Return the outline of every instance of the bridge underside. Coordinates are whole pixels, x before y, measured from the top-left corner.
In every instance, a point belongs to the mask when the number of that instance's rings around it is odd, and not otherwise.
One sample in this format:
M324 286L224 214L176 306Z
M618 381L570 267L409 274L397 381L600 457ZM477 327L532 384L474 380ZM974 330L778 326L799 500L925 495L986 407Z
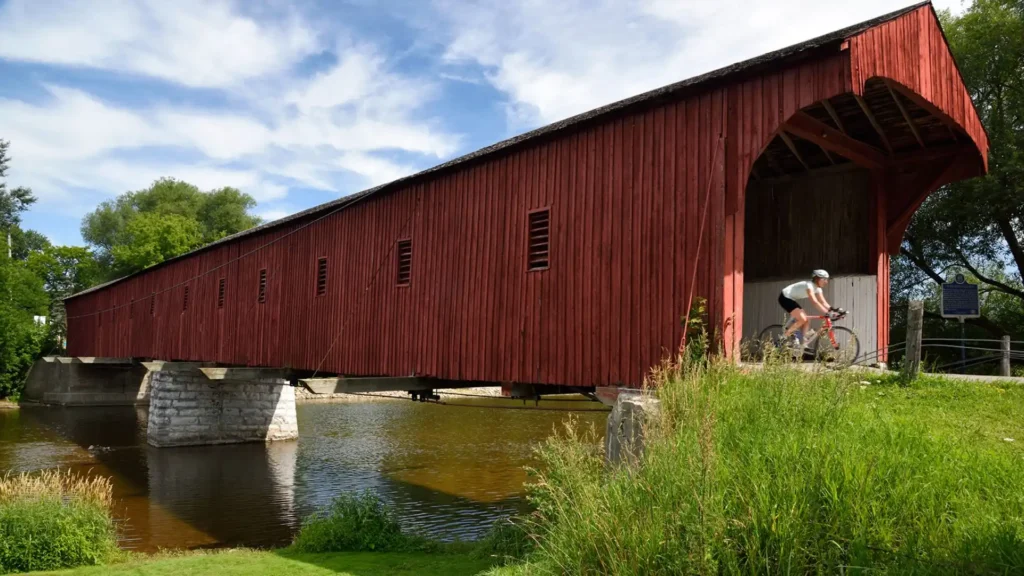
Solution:
M298 437L296 408L297 392L301 390L306 397L408 392L412 400L438 399L437 390L476 387L501 387L505 396L516 398L539 398L542 394L591 393L593 389L455 381L418 377L353 377L321 375L281 368L234 367L198 362L143 361L127 358L48 357L37 362L30 374L25 399L34 403L67 406L149 405L147 439L151 446L164 447L292 440Z

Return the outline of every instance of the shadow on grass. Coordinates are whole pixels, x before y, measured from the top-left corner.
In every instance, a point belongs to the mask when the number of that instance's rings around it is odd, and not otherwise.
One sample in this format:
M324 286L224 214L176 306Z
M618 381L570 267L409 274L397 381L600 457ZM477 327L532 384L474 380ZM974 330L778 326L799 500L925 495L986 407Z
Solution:
M274 552L275 556L285 561L310 565L335 573L356 576L382 576L394 574L413 574L425 576L468 576L480 574L490 569L494 564L493 560L469 553L462 553L451 551L429 552L391 552L387 553L367 552L352 552L311 554L299 553L286 549Z

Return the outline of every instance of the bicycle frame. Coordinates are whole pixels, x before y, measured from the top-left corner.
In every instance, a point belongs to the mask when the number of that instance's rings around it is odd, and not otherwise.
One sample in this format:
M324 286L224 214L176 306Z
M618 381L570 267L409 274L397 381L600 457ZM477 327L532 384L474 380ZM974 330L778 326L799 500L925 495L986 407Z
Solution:
M833 317L830 313L825 315L808 316L808 320L823 320L822 326L806 339L800 348L806 349L820 337L823 332L827 333L830 342L835 350L838 348L833 327ZM789 316L787 322L782 325L785 330L796 320ZM836 320L841 319L842 315L834 319Z

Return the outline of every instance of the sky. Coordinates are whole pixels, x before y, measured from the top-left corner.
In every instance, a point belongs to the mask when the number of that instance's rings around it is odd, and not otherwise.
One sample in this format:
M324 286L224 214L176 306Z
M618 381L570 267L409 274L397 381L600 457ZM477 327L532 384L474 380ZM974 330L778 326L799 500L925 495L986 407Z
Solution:
M80 221L97 204L127 191L143 189L160 177L173 177L209 190L233 185L257 199L256 214L270 220L407 175L523 132L626 97L780 48L916 3L905 0L820 1L816 0L191 0L0 0L0 139L11 141L8 186L30 186L39 200L23 218L23 226L40 231L57 244L82 244ZM963 10L962 0L935 0L937 9Z

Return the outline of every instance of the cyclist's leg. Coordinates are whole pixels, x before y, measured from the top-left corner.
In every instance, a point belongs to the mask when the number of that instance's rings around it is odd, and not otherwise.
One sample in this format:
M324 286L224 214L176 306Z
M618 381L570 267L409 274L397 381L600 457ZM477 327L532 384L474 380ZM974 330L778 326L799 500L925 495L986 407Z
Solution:
M807 325L809 325L809 321L803 309L798 307L793 309L790 314L794 321L784 332L784 338L788 338L798 330L804 330Z

